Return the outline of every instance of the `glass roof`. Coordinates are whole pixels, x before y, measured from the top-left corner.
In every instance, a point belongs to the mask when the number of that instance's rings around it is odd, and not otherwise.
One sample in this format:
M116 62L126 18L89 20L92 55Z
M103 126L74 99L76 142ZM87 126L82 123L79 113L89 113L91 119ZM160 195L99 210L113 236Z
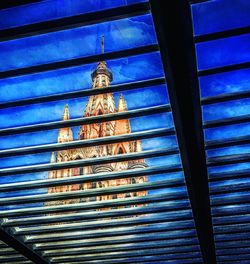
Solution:
M202 245L194 208L189 195L193 185L186 181L189 175L185 175L178 129L173 99L168 93L171 83L166 83L162 59L151 11L145 12L145 0L85 0L46 0L0 10L0 208L1 232L8 230L10 236L27 246L27 250L36 252L45 263L171 263L204 263L201 249ZM211 0L190 4L192 14L201 110L206 156L210 201L217 263L249 263L250 220L249 185L250 157L249 86L250 82L249 57L250 36L249 27L250 2L246 0ZM57 27L51 32L36 29L36 22L42 25L53 23L58 19L64 23L81 15L100 11L112 13L112 19L100 21L91 17L88 25L78 24ZM32 263L0 241L0 263ZM115 8L135 5L143 11L129 14L129 7L124 14L115 15ZM23 28L29 31L26 35L15 35L15 30L22 32ZM9 33L7 41L3 36L4 32Z

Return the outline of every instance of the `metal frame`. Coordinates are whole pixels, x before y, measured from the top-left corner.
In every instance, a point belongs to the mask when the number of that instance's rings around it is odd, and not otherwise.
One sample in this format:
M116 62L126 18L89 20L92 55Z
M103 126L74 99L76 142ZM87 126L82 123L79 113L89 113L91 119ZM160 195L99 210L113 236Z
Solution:
M77 191L77 198L116 193L167 188L174 188L173 192L162 195L154 195L109 201L80 203L72 205L24 208L1 211L0 217L5 217L1 224L0 233L1 239L35 263L50 263L43 257L52 257L51 264L62 260L83 263L118 263L127 263L156 261L160 264L186 256L182 263L201 263L198 253L198 241L200 245L204 263L216 263L210 208L213 212L215 237L219 235L217 255L225 258L219 262L227 261L228 249L236 247L246 229L244 223L250 218L242 217L242 213L248 212L250 195L243 192L250 190L249 184L221 184L211 189L211 207L209 202L208 183L214 183L228 179L243 179L249 176L249 169L227 173L210 173L208 181L207 167L224 165L250 161L250 155L231 155L205 160L205 150L250 143L248 136L207 142L204 147L203 130L222 126L250 122L250 115L205 122L201 122L201 105L211 104L240 99L249 98L249 92L231 93L199 99L198 76L206 76L250 67L250 63L243 63L210 69L196 72L194 44L207 41L249 33L250 27L245 27L193 37L190 9L190 5L205 2L209 0L150 0L165 71L168 81L168 87L189 196L199 240L196 241L195 228L192 221L193 217L187 200L187 194L182 188L186 185L181 178L175 177L167 180L88 191ZM4 30L0 30L0 41L13 39L108 21L149 13L150 7L147 2L133 5L121 7ZM21 190L75 183L97 181L101 179L118 179L124 177L135 177L141 175L155 175L161 173L171 173L183 171L180 165L172 166L155 167L123 172L85 176L81 175L67 179L45 180L0 185L0 191ZM0 157L4 157L89 146L161 136L175 136L174 128L139 132L127 135L63 144L53 144L5 150L0 151ZM171 111L169 104L160 106L134 110L119 114L104 115L100 117L74 119L69 121L60 121L12 128L0 129L0 136L16 134L79 125L167 112ZM147 46L42 65L0 72L0 79L106 60L159 51L158 45ZM124 91L165 84L164 77L148 80L111 86L98 91L89 89L67 93L38 97L34 99L26 99L0 104L0 109L6 108L87 96L105 92ZM1 175L25 173L92 164L111 162L101 158L84 161L68 162L59 165L51 164L38 165L2 170ZM35 195L1 199L0 204L5 205L74 198L76 193L68 192L61 195ZM140 158L179 154L178 148L148 151L116 158L111 156L111 161L119 161ZM148 206L95 212L88 212L88 210L119 206L147 204ZM0 4L0 9L37 1L28 0L10 1ZM55 216L41 214L69 212L61 216L62 225L45 227L43 224L59 222ZM243 243L242 259L249 258L248 249L250 244L248 239ZM132 215L140 215L140 218L125 218L114 221L97 219ZM227 206L232 204L245 206L232 215ZM244 191L237 195L220 200L219 195L233 192ZM89 250L75 247L88 246L101 246L105 242L105 248ZM13 253L9 258L16 263L26 263ZM169 245L178 250L178 255L174 255ZM11 218L11 217L32 215L30 218ZM105 230L95 230L99 224L104 226ZM74 235L70 233L82 229L87 230ZM137 242L135 250L127 243ZM112 228L122 227L115 234ZM143 253L143 260L135 257ZM193 259L188 258L194 249ZM223 235L232 232L229 238ZM99 221L83 222L87 219ZM66 223L76 219L77 223ZM35 250L48 250L42 253ZM239 226L231 228L237 222ZM51 232L57 235L51 237ZM135 237L128 234L138 234ZM69 252L64 250L74 248ZM109 254L103 256L103 251Z

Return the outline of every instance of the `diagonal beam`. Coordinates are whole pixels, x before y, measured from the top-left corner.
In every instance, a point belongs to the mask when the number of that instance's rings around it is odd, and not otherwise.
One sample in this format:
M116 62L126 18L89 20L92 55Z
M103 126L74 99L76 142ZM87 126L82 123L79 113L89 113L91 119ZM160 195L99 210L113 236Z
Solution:
M150 0L151 8L160 47L161 54L165 72L167 77L170 100L172 108L181 155L186 182L195 222L199 241L204 262L208 264L216 263L215 249L209 195L208 181L202 123L199 89L197 71L195 52L195 47L193 41L193 35L190 5L187 0L171 0L167 1L161 0Z
M17 238L13 236L11 230L7 231L7 228L6 230L2 227L0 225L0 236L2 241L12 248L13 248L21 254L33 262L39 264L49 264L50 262L45 259L36 252L32 250L31 246L26 245L21 239L22 238Z

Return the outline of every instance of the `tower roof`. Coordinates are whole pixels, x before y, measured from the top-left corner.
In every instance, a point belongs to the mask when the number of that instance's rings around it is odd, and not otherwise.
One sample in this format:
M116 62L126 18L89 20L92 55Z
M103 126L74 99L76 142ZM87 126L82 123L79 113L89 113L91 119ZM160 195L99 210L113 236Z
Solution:
M102 61L98 63L96 71L95 69L91 75L92 79L93 82L94 80L97 76L97 75L102 74L103 74L109 77L110 82L112 82L113 78L113 75L111 71L109 70L105 61Z

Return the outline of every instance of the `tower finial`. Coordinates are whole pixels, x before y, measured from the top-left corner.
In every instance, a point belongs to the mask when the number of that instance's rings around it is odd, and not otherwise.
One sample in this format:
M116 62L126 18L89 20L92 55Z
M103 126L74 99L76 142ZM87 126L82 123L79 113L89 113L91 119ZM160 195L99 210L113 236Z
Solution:
M104 35L102 35L101 42L101 46L102 54L104 54Z

